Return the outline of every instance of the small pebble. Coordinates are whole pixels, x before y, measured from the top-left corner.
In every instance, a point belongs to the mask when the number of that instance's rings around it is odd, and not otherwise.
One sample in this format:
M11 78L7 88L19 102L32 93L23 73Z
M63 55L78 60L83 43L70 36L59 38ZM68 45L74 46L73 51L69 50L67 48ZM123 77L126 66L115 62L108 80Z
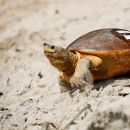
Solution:
M3 92L0 92L0 98L3 94L4 96Z
M43 78L43 74L42 76L41 72L39 72L38 75L40 79Z

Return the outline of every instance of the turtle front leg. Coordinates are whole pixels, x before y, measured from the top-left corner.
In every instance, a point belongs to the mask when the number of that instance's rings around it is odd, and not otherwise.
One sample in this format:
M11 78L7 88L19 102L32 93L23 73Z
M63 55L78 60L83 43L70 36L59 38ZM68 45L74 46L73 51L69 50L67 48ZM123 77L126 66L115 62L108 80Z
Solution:
M65 92L69 91L70 89L71 91L71 84L64 78L62 74L61 73L58 80L59 80L60 89L62 93Z
M91 62L90 59L86 58L82 58L84 59L79 60L77 65L75 69L75 72L71 79L70 78L71 87L77 87L77 88L81 90L79 91L83 91L85 86L93 84L93 77L90 70L89 70Z

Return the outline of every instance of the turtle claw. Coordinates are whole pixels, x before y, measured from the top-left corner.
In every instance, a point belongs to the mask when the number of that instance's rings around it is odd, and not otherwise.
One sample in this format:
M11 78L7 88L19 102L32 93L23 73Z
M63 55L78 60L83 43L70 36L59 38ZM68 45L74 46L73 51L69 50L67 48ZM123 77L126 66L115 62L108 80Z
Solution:
M78 79L78 78L74 80L73 79L73 83L71 83L71 89L76 88L80 90L80 93L84 91L85 90L85 86L89 85L88 84L87 82L82 80L83 79Z
M69 94L72 98L73 97L73 93L78 89L74 84L71 84L71 88L69 92Z
M69 94L71 98L73 97L73 93L70 91L69 90Z
M84 92L85 89L81 88L83 89L80 88L79 90L81 91L79 91L80 93Z
M85 89L84 88L86 84L79 85L75 85L73 82L71 85L71 90L70 88L69 94L72 98L73 97L73 93L77 90L79 89L79 92L82 93Z

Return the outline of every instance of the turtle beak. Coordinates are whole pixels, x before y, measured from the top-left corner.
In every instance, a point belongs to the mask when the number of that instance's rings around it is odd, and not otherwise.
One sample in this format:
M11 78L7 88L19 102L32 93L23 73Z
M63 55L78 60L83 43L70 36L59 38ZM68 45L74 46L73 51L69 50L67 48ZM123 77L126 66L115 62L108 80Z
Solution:
M53 45L49 45L51 44L44 43L43 45L44 49L44 53L55 53L55 46Z

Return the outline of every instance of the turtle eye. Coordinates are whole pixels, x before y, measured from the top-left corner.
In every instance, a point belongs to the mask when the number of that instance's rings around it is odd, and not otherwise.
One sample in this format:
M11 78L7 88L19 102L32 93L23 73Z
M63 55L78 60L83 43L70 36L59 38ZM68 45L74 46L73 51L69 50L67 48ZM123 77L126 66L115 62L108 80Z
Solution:
M54 49L56 47L53 45L52 44L51 49Z
M75 50L71 50L72 53L75 54L76 54L76 51Z

